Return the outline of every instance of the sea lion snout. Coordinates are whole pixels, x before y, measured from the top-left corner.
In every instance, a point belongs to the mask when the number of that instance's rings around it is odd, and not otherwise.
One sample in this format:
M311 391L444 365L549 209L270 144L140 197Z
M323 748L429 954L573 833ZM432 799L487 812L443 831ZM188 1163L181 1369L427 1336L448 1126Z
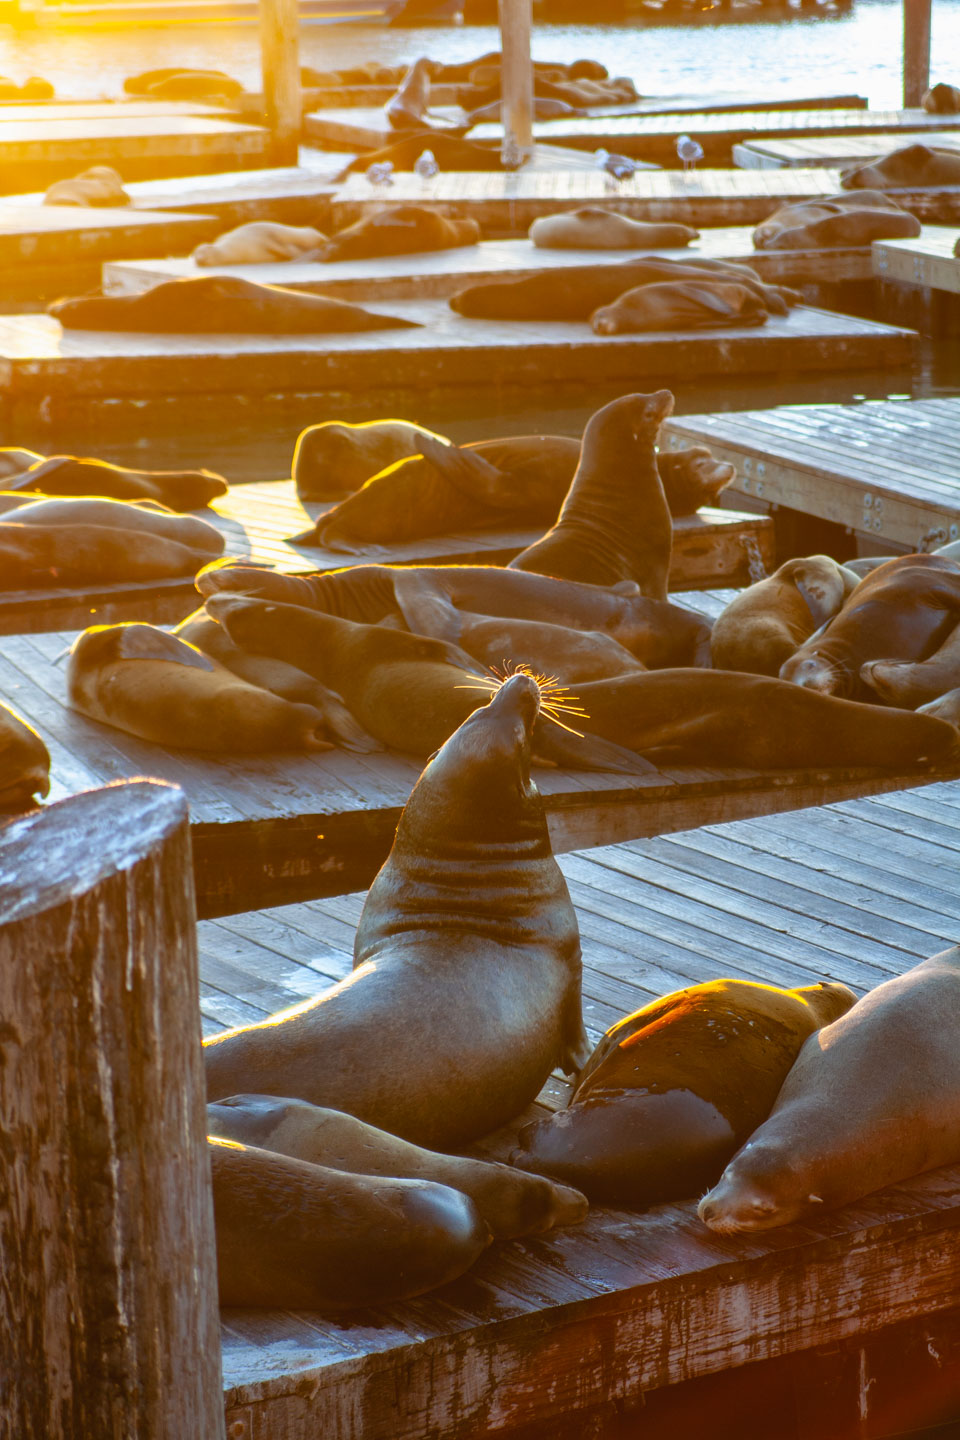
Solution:
M779 674L779 678L793 684L824 694L835 694L838 689L838 677L835 668L830 661L819 655L807 655L800 658L793 656L782 665Z

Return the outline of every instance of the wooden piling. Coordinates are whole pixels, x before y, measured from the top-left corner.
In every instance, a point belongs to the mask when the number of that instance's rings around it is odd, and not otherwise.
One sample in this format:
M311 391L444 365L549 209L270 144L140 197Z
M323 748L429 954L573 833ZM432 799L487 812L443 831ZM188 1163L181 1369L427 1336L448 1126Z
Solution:
M531 56L531 0L499 0L501 43L502 104L503 139L501 146L501 161L506 168L516 168L531 155L533 148L533 76Z
M903 0L903 103L906 108L918 107L925 92L929 87L931 32L931 0Z
M302 124L302 102L299 67L299 23L298 0L260 0L260 35L263 91L266 123L272 134L272 161L277 166L296 165Z
M0 1310L0 1434L22 1440L225 1440L213 1224L200 1044L195 915L187 805L178 788L137 780L85 793L0 828Z

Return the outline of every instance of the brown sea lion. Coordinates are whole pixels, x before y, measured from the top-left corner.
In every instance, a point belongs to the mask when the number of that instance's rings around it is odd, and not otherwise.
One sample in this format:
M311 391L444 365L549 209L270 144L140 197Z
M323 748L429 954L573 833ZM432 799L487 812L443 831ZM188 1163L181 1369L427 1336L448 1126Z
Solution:
M243 1027L209 1038L204 1045L210 1099L248 1091L290 1095L346 1112L417 1144L448 1149L490 1132L529 1105L557 1063L568 1072L578 1069L589 1053L581 1017L579 934L565 881L552 855L542 802L529 774L531 740L541 697L534 681L519 674L463 723L428 764L407 802L390 855L368 892L356 933L353 975L323 994L262 1024ZM513 901L523 895L522 915Z
M350 332L397 328L419 328L418 322L372 312L351 303L281 287L263 285L238 277L215 275L165 281L142 293L60 300L47 307L49 312L67 329L193 334L250 333L285 334Z
M685 247L700 236L698 231L682 224L642 222L600 206L586 206L570 211L536 218L529 227L529 238L536 247L552 249L628 249Z
M665 601L672 546L672 520L657 467L656 443L661 423L673 412L674 396L668 389L651 394L625 396L601 408L590 419L584 432L580 460L569 492L551 530L509 562L508 568L534 572L594 585L611 586L632 580L644 595Z
M33 806L35 795L45 797L49 792L50 755L41 737L7 705L0 703L0 813L18 813Z
M71 178L54 182L45 192L42 203L46 205L68 205L86 207L121 207L131 204L130 195L124 190L121 176L108 166L94 166Z
M209 70L194 72L182 66L156 68L125 78L123 82L123 89L126 94L147 95L154 86L172 77L190 73L200 73L206 76L213 76L224 82L228 82L232 79L224 72Z
M243 94L245 87L241 81L217 71L191 70L187 69L157 78L150 83L145 93L151 98L170 100L228 100Z
M502 171L499 149L483 145L433 128L423 127L374 151L365 153L349 161L335 178L337 183L344 181L351 173L365 172L374 164L390 163L398 171L410 171L426 147L430 149L442 170Z
M476 244L481 238L480 226L474 219L448 219L435 210L415 205L399 205L382 210L337 233L321 249L317 258L323 261L334 261L443 250Z
M522 665L541 675L554 677L564 685L646 671L646 666L613 638L596 630L586 631L534 621L491 617L459 611L461 630L459 643L466 652L489 668L502 672Z
M535 122L549 121L575 117L577 113L577 108L565 101L553 98L542 98L534 94L531 114ZM498 100L478 108L466 114L464 130L468 130L478 125L500 123L502 119L502 102Z
M938 649L960 616L960 565L944 556L921 554L904 556L886 562L861 580L835 617L823 629L810 637L781 667L781 679L826 694L870 701L875 695L861 677L862 666L874 659L920 662Z
M26 492L16 497L20 502L4 513L4 523L44 527L96 527L156 536L174 541L194 552L212 557L223 553L226 538L214 526L198 517L178 514L150 500L129 502L108 498L33 498Z
M896 218L906 213L892 198L877 190L863 190L854 195L838 194L820 199L783 205L776 210L753 231L753 243L756 250L775 248L797 248L793 242L784 247L779 245L779 237L785 233L798 233L825 220L847 212L868 209L879 211L896 223Z
M849 1009L857 998L844 984L826 983L790 990L745 981L720 979L684 988L649 1004L609 1028L582 1071L568 1108L524 1127L511 1163L576 1185L595 1201L638 1208L701 1194L704 1187L715 1183L729 1159L770 1112L785 1077L808 1036Z
M444 438L405 420L387 419L360 423L329 421L308 427L300 433L295 446L291 469L298 496L303 500L328 500L349 495L399 460L418 454L418 441L425 434L445 444Z
M326 243L327 237L321 231L309 226L298 227L270 221L255 221L245 223L218 236L214 242L197 246L190 256L198 266L226 266L287 261L308 256Z
M924 1171L960 1160L960 1049L955 1041L960 1023L960 948L954 947L877 986L844 1015L806 1041L777 1098L771 1114L729 1164L717 1185L700 1201L699 1214L707 1225L723 1234L786 1225L851 1201Z
M355 1174L433 1181L469 1195L497 1241L548 1230L584 1219L588 1202L580 1192L525 1174L509 1166L422 1149L344 1113L311 1105L304 1101L264 1095L237 1095L207 1106L209 1134L326 1167Z
M219 1301L224 1306L337 1311L407 1299L444 1284L466 1272L491 1241L491 1232L469 1197L449 1187L427 1181L357 1176L211 1136L208 1145L211 1161Z
M59 495L81 497L100 496L133 501L154 501L172 510L185 511L204 507L213 499L228 492L228 484L221 476L205 470L168 471L135 471L97 459L66 456L44 457L29 451L7 449L0 451L0 476L5 489L50 496Z
M99 524L65 522L47 525L19 520L19 510L12 510L0 519L0 586L5 589L69 587L95 582L148 581L193 574L210 559L210 545L200 548L139 527L135 529Z
M887 660L870 660L861 665L860 678L887 703L904 708L915 709L946 694L960 685L960 626L955 625L934 653L924 660L915 662Z
M946 692L935 699L917 707L917 713L934 717L942 720L960 730L960 686Z
M97 626L82 633L73 644L68 662L67 687L69 704L91 718L164 746L232 753L272 750L316 750L332 748L320 712L307 705L293 704L236 677L184 641L148 625L130 621L124 624Z
M783 664L803 642L837 613L853 588L859 583L859 577L829 557L818 555L786 562L773 575L748 587L732 600L715 622L711 636L712 661L715 668L777 677Z
M595 334L605 335L733 326L756 326L766 323L769 312L763 302L744 286L730 283L680 281L645 285L622 294L613 304L596 309L589 320Z
M878 189L905 187L914 188L960 185L960 149L932 148L919 142L896 149L871 164L846 169L842 172L841 185L846 190L863 188Z
M921 101L922 108L929 114L960 114L960 88L946 83L941 82L928 89L924 94Z

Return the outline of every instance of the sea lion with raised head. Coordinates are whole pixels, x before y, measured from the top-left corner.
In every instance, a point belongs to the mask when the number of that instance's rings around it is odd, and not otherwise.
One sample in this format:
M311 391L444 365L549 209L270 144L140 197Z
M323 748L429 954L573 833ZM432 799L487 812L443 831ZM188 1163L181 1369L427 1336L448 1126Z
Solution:
M185 511L204 507L213 499L227 493L229 487L223 477L206 470L164 471L136 471L98 459L56 455L47 457L23 450L0 449L0 475L5 490L39 494L46 496L106 497L132 501L154 501L172 510Z
M271 221L252 221L240 225L218 236L215 241L197 246L190 256L197 266L224 266L284 262L308 257L326 243L327 235L311 226L293 226Z
M305 428L297 438L291 469L298 496L303 500L320 500L337 499L351 494L367 481L402 459L419 454L418 443L421 436L428 435L442 443L448 443L441 437L409 421L393 419L356 423L328 421Z
M582 1071L568 1107L522 1129L512 1163L577 1186L593 1200L637 1208L697 1195L718 1179L726 1163L769 1113L785 1078L807 1036L847 1011L857 998L846 986L830 982L789 990L745 981L718 979L674 992L616 1023L606 1033Z
M69 705L91 718L163 746L231 753L276 750L319 750L332 748L321 712L308 705L294 704L243 681L183 640L147 624L129 622L90 628L75 640L68 662L67 689Z
M538 1233L583 1220L588 1206L581 1192L524 1173L507 1165L426 1150L341 1112L315 1106L304 1101L266 1095L236 1095L207 1106L209 1134L326 1167L355 1174L431 1181L453 1188L470 1197L497 1241Z
M585 428L579 464L570 489L552 529L510 561L508 567L596 585L610 586L633 581L644 595L665 601L672 546L672 520L657 467L656 443L661 423L673 412L674 396L666 389L651 394L625 396L596 411Z
M717 282L681 281L644 285L628 291L611 304L598 308L590 317L591 327L596 334L605 335L643 333L660 331L715 328L731 326L758 326L766 323L769 313L767 306L748 289L740 284Z
M74 177L54 182L45 192L42 203L48 205L90 207L123 207L131 204L130 196L123 187L121 176L109 166L93 166Z
M552 249L587 249L608 250L685 247L700 236L696 229L677 223L658 223L638 221L610 209L598 206L585 206L574 210L536 218L529 227L529 238L536 247Z
M426 1181L363 1176L321 1166L212 1136L207 1142L211 1161L219 1303L224 1306L340 1311L412 1298L463 1275L489 1244L493 1235L468 1196L447 1186Z
M379 211L336 233L319 250L317 259L326 262L435 251L473 245L479 242L481 236L480 225L473 219L448 218L429 208L412 204L393 206Z
M281 335L353 332L397 328L419 328L418 322L373 312L348 302L276 286L268 286L234 276L213 275L165 281L138 294L65 299L48 306L48 311L67 329L189 334L260 333Z
M45 744L36 731L9 707L0 702L0 813L17 813L33 807L35 796L45 797L49 792L50 757Z
M781 667L780 678L823 694L873 701L876 696L861 674L866 662L876 659L918 662L937 650L960 618L960 565L947 557L930 554L914 554L887 561L862 579L827 626L806 640Z
M841 185L845 190L868 188L872 189L952 186L960 184L960 149L934 148L921 143L914 143L894 150L870 164L848 168L842 172Z
M566 883L552 855L543 805L529 772L532 735L540 704L539 688L529 676L516 675L462 724L425 768L404 809L390 855L371 886L357 927L353 975L318 997L266 1021L213 1036L204 1043L209 1099L248 1091L295 1096L348 1113L420 1145L450 1149L492 1131L525 1109L558 1063L569 1073L579 1069L589 1052L581 1015L579 934Z
M699 1216L712 1229L724 1234L789 1225L930 1169L960 1160L960 1050L956 1039L960 1023L960 947L952 947L871 990L852 1009L806 1041L778 1096L771 1114L729 1164L715 1187L700 1201Z
M860 578L829 557L818 555L786 561L773 575L746 588L733 599L715 621L711 636L711 655L715 668L777 677L783 664L804 641L836 614Z
M400 83L397 92L384 107L384 112L392 130L421 130L431 125L427 115L430 103L431 79L435 64L427 57L419 57L409 68Z

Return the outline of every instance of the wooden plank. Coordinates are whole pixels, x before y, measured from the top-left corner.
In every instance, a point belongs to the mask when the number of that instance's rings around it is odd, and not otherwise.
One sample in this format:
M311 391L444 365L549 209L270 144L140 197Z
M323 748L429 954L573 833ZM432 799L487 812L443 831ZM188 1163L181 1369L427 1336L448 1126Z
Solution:
M83 261L92 262L131 256L138 251L142 254L184 252L196 244L215 235L220 223L212 216L155 212L118 207L88 208L69 206L18 207L0 204L0 261L18 268Z
M730 491L866 531L878 539L915 548L960 537L960 401L948 398L906 402L888 401L852 406L820 405L712 416L687 416L666 422L663 442L670 446L700 441L708 443L716 456L735 462L739 471Z
M751 138L733 147L732 160L737 167L748 169L821 166L835 168L866 164L917 140L917 136L907 137L901 131L887 134L841 135L828 137L814 136L797 139L783 139L779 136ZM957 149L960 145L960 137L955 130L925 132L921 137L923 144L940 149Z
M756 99L742 92L717 92L709 94L684 94L641 97L627 107L605 107L617 112L643 115L693 113L754 112L789 110L808 110L867 109L867 99L856 95L812 96L787 92ZM360 107L372 110L387 103L396 92L396 85L365 85L346 87L311 87L309 93L313 108L325 110ZM430 86L432 107L456 106L462 86L456 84L435 83Z
M880 280L892 280L956 294L960 293L960 255L953 253L960 243L960 229L939 228L926 230L923 235L912 240L873 242L872 249L874 274Z

